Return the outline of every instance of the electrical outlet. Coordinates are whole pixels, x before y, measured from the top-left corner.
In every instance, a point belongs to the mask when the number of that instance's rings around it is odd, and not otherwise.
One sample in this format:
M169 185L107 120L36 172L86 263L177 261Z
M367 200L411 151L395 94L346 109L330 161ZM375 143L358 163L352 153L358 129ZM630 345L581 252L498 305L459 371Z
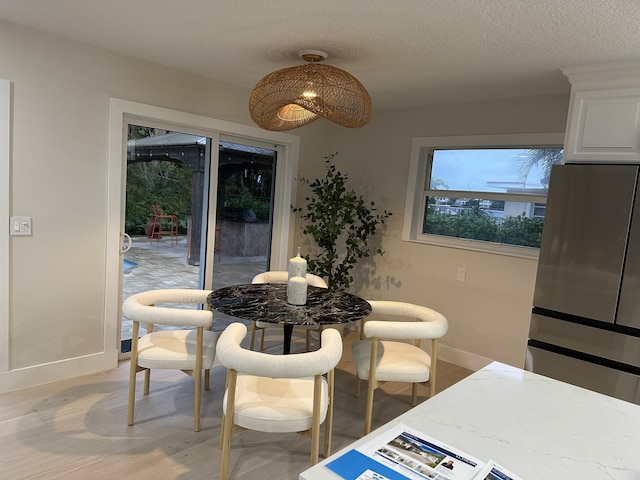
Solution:
M463 267L458 267L457 270L456 277L457 281L463 282L465 281L466 273L466 269Z

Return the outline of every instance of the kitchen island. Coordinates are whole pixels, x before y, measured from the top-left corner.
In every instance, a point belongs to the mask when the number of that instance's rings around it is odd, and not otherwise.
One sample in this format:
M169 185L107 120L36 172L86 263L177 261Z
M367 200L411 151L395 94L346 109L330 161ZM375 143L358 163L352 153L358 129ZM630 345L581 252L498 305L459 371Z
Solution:
M324 465L402 423L483 461L493 460L526 480L603 480L640 480L640 406L503 364L494 362L430 399L422 403L325 460L301 473L300 480L328 480L341 478Z

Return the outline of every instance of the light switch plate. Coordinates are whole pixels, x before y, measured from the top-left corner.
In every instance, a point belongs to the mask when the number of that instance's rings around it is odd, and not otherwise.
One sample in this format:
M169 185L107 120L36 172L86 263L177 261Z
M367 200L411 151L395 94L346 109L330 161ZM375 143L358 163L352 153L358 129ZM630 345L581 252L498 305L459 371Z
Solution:
M10 219L10 236L28 236L32 234L32 221L31 217L27 216L12 216Z

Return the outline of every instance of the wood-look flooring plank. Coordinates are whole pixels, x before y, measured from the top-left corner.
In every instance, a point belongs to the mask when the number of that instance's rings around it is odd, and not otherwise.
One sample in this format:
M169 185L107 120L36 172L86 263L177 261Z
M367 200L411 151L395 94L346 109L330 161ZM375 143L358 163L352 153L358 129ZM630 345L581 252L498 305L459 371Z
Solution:
M130 427L126 425L129 362L123 362L117 369L0 395L0 478L14 480L41 479L54 480L175 479L219 479L220 453L218 446L221 423L221 405L226 372L217 362L211 376L211 390L203 392L202 403L201 432L192 431L193 379L178 371L152 371L151 394L147 396L142 395L142 374L139 374L135 410L135 424ZM297 479L299 472L308 467L310 441L295 434L271 434L256 432L241 432L233 436L230 462L231 478L246 479ZM361 398L354 398L354 367L349 346L358 334L347 330L343 358L337 369L333 445L334 452L362 436L366 388ZM376 392L372 427L380 426L410 408L410 385L388 383ZM468 370L439 361L437 391L441 391L470 374ZM271 329L267 337L267 350L278 354L281 345L277 330ZM304 349L304 340L296 337L293 351ZM426 398L429 388L420 386L420 401Z

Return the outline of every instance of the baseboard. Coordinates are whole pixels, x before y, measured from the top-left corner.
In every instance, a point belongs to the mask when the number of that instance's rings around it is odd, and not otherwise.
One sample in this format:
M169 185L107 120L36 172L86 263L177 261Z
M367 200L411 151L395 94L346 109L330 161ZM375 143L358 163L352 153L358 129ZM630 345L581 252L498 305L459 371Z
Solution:
M47 363L0 373L0 393L4 393L29 387L57 381L64 380L75 377L107 370L117 367L118 363L118 353L116 349L109 352L102 352L85 356L77 357L56 362Z
M444 345L440 343L438 345L438 359L473 371L477 371L494 361L493 360L485 357Z

